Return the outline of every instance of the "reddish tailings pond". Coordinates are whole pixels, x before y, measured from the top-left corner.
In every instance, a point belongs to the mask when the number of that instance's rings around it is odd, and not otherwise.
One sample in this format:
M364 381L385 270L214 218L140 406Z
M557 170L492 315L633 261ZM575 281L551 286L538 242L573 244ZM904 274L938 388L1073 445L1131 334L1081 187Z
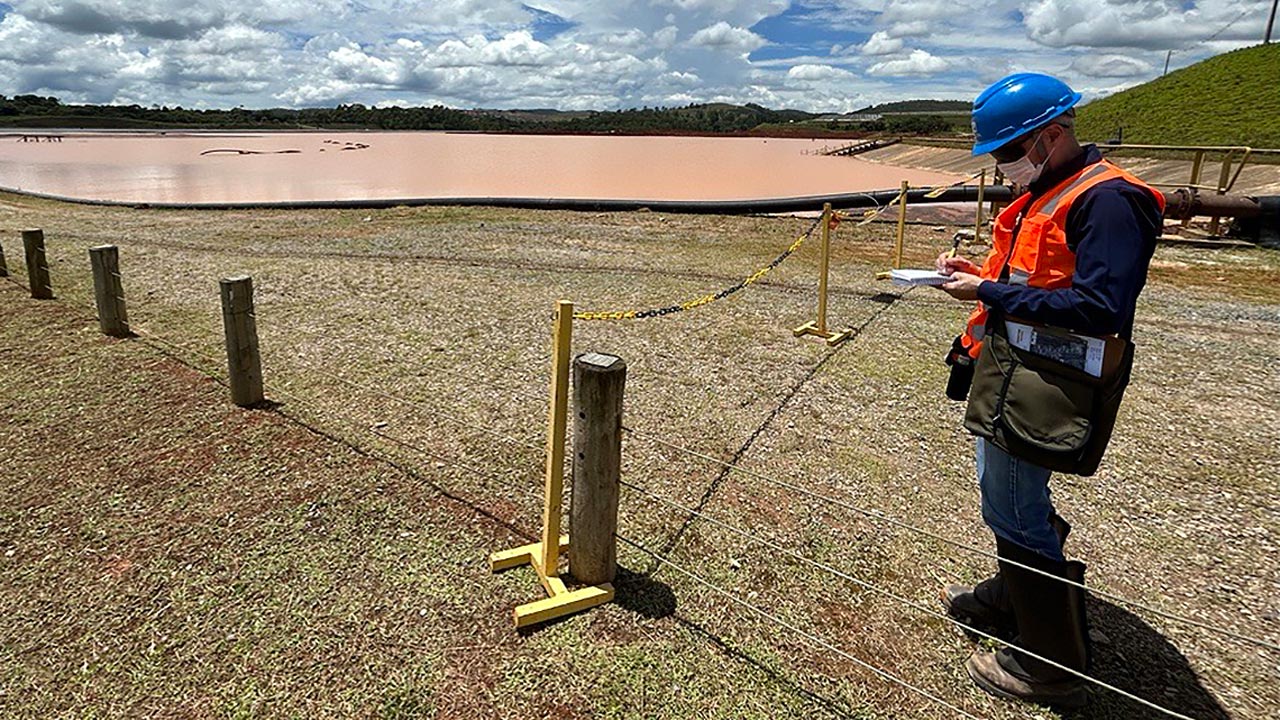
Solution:
M951 183L962 176L888 166L848 157L828 157L813 153L839 141L745 138L549 136L436 133L54 133L60 141L49 141L50 132L31 131L26 142L19 133L0 136L0 188L84 199L147 203L235 203L497 197L651 200L742 200L840 193L895 188L905 179L917 186Z

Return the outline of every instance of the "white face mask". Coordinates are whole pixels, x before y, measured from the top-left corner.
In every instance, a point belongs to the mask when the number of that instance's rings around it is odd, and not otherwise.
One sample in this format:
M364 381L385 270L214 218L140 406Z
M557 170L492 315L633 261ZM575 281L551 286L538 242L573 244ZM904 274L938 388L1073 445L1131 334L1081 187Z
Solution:
M1039 144L1043 134L1043 130L1029 151L1016 161L1005 163L997 163L996 166L1005 177L1019 186L1026 187L1039 178L1048 160L1048 153L1046 153L1045 160L1038 164L1032 162L1029 157Z

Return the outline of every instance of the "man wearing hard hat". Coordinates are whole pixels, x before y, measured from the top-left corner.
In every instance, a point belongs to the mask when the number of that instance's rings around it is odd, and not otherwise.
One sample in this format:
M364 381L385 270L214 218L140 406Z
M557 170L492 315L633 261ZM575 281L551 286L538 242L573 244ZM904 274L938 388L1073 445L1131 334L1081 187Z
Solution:
M1069 527L1055 512L1048 483L1052 471L1090 475L1095 471L1109 438L1133 359L1132 333L1135 308L1162 223L1163 195L1105 159L1094 145L1081 147L1074 135L1074 107L1082 97L1058 79L1035 73L1016 73L1000 80L981 93L973 103L974 156L990 153L1001 172L1023 192L993 220L993 248L981 266L961 257L939 256L938 271L953 278L940 288L959 300L978 302L948 358L953 375L947 394L961 400L969 382L965 427L977 436L977 461L983 519L994 532L999 560L997 574L973 587L949 585L942 594L949 613L964 622L1013 640L1013 646L994 653L977 650L966 663L969 675L983 690L1001 696L1067 707L1083 705L1089 661L1082 563L1065 561L1063 546Z

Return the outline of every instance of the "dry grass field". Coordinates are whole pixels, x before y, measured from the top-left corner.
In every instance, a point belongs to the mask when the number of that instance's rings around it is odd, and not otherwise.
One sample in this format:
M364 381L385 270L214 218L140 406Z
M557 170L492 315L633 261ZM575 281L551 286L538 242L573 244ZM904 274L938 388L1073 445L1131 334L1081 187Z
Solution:
M528 569L490 575L486 554L534 539L538 532L551 308L562 297L586 311L658 308L731 286L774 257L810 224L806 219L424 208L375 211L185 212L90 208L0 194L0 236L14 281L0 285L0 717L941 718L958 712L868 671L865 662L979 718L1059 717L1053 711L995 701L973 688L962 666L974 643L941 619L760 545L637 491L624 489L619 533L793 627L782 627L624 543L617 602L527 633L512 628L510 610L542 592ZM933 610L941 583L982 578L991 559L880 519L878 514L981 549L993 546L979 516L971 442L960 425L962 408L943 397L946 369L940 361L967 309L928 287L902 293L872 278L891 258L889 224L836 232L830 318L859 332L836 350L791 336L816 306L817 242L809 243L756 286L694 311L644 321L575 323L574 352L613 352L629 362L623 480ZM1095 478L1057 477L1053 496L1075 528L1067 553L1088 563L1091 587L1223 630L1280 643L1280 253L1160 248L1138 313L1138 364L1109 456ZM1280 712L1280 653L1095 594L1090 603L1098 678L1196 719L1276 717ZM217 279L241 272L253 275L269 407L242 411L228 401ZM87 247L118 244L130 319L141 338L114 341L97 333ZM44 228L57 300L29 299L18 230ZM1118 720L1162 715L1100 689L1079 717ZM924 264L946 247L952 228L910 227L909 264ZM734 472L683 449L735 464Z

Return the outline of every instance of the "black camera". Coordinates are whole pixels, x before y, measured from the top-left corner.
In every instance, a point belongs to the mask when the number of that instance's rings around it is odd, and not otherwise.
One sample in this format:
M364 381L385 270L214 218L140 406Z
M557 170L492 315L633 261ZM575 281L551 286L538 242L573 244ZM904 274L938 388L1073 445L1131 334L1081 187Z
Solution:
M946 364L950 366L950 373L945 393L948 398L957 401L966 401L974 374L974 362L963 345L961 337L957 336L953 342L952 347L945 357Z

